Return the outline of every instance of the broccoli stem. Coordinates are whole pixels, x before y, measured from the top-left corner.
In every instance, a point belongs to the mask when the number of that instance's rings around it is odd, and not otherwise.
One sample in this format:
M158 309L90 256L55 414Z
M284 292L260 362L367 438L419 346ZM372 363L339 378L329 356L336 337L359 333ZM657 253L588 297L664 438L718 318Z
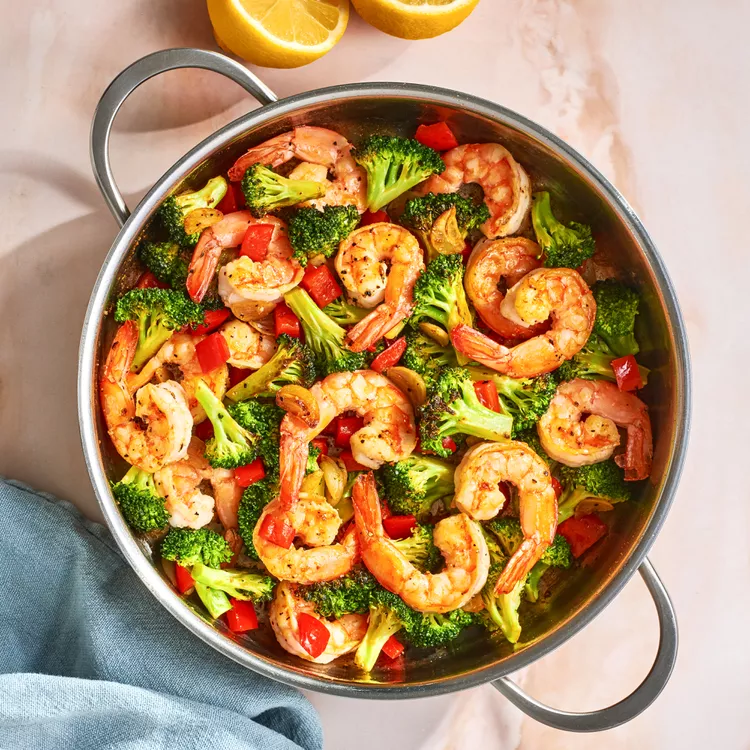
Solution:
M244 445L254 437L246 430L239 426L231 416L222 403L213 393L203 380L199 380L195 390L196 398L205 411L214 428L214 439L218 445L226 442L239 443Z
M195 589L197 594L213 619L217 619L226 612L233 608L226 594L222 591L214 589L200 582L195 581Z
M458 399L449 406L454 413L459 432L490 441L497 441L503 437L510 439L513 423L512 417L506 414L501 414L488 409L477 401L477 405L467 405L462 399Z
M388 639L402 628L402 622L394 613L381 606L371 606L368 629L355 654L355 664L365 672L370 672L374 667L378 657Z

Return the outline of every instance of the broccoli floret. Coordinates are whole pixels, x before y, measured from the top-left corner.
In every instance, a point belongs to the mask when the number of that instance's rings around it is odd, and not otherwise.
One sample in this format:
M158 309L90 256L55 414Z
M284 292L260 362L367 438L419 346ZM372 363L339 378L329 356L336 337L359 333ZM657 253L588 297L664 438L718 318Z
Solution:
M372 311L367 309L359 307L348 302L342 297L340 297L324 307L323 311L337 323L341 326L347 326L354 325L366 317Z
M508 439L512 431L513 421L509 415L494 412L481 404L474 389L473 382L466 370L459 368L448 368L440 373L434 385L428 393L428 400L420 409L420 435L422 449L443 457L451 456L451 452L442 446L443 439L455 435L472 435L485 440L498 442Z
M309 443L308 450L308 456L306 466L306 473L308 474L313 473L319 470L318 458L321 454L321 450L317 447Z
M429 194L408 200L400 219L401 223L419 237L427 251L427 260L432 260L442 251L435 247L431 239L431 230L436 220L448 210L455 208L455 227L457 246L453 252L462 252L466 238L469 232L476 229L491 217L489 210L484 202L477 204L472 201L455 193L443 193L439 194L429 193Z
M273 403L264 403L254 400L250 400L234 404L230 404L227 409L232 419L241 427L256 437L255 448L255 457L260 457L263 462L267 478L274 482L278 480L279 472L279 458L280 424L285 412Z
M378 135L367 137L355 152L354 157L357 163L364 168L367 174L367 199L369 211L377 211L431 175L442 173L446 167L438 152L412 139Z
M371 672L383 647L390 637L403 628L415 614L397 595L378 587L371 590L369 598L369 612L368 629L355 654L355 664L366 672Z
M244 428L234 420L222 403L213 393L203 380L199 380L195 390L196 398L205 411L214 428L214 436L207 441L205 447L205 457L213 467L230 469L245 465L253 461L256 456L260 433L254 433Z
M541 442L538 436L537 430L532 428L521 432L515 435L515 440L526 443L552 470L557 466L557 462L553 461L542 447Z
M508 517L494 519L486 523L486 528L490 530L497 540L504 555L509 557L513 554L523 541L523 534L519 519ZM572 563L572 555L569 543L562 535L556 534L552 543L545 551L540 560L548 565L564 568L568 568Z
M172 335L174 331L186 325L201 325L204 319L204 312L201 306L191 301L185 293L172 290L149 288L145 289L133 289L122 296L117 302L115 310L115 321L120 322L133 319L138 325L139 337L132 367L137 372L160 348Z
M325 185L320 182L288 179L259 163L250 166L246 171L242 179L241 186L246 201L247 209L257 218L261 218L271 211L284 207L292 206L305 201L321 197L325 192Z
M152 475L132 465L129 470L120 481L112 485L112 493L128 525L135 531L141 533L147 533L165 527L169 520L169 514L166 509L164 499L158 495Z
M225 539L213 530L204 529L172 528L161 543L161 554L164 559L175 561L185 566L190 566L200 563L212 568L219 568L221 564L231 561L233 553Z
M611 459L590 465L575 468L571 467L561 466L559 470L559 478L563 486L563 493L558 502L558 524L562 522L573 515L578 504L583 500L589 498L604 499L613 504L630 500L631 496L631 488L624 478L624 471Z
M348 613L361 614L369 613L371 593L381 587L367 569L362 566L356 566L348 574L332 581L317 583L300 588L300 594L308 601L314 604L316 611L321 617L337 619Z
M501 403L505 411L513 417L513 437L534 426L546 411L556 391L557 383L553 375L547 374L534 378L512 378L485 367L473 366L467 368L473 381L492 381L496 386Z
M274 584L274 579L269 576L237 569L216 569L208 567L201 563L195 563L191 569L191 575L196 582L215 590L223 591L228 595L237 599L259 602L270 600L272 596Z
M215 208L221 201L227 192L227 183L223 177L218 176L209 180L205 186L200 190L166 198L158 210L158 214L171 240L185 247L192 247L197 243L200 236L200 232L189 234L185 231L184 221L187 215L194 210L208 208Z
M147 269L151 271L159 281L179 290L184 289L188 273L189 258L185 257L185 251L174 241L160 242L154 242L144 241L139 245L138 252L139 259Z
M596 334L592 333L584 346L573 358L562 363L554 374L560 383L578 378L593 380L602 379L616 382L616 377L611 364L617 357L604 340ZM647 385L650 370L639 364L638 368L643 384Z
M461 609L458 609L445 614L427 613L416 613L406 622L404 631L406 639L411 645L418 647L429 647L433 648L442 646L458 637L463 630L475 622L473 615Z
M524 590L524 594L527 600L532 603L536 603L539 599L539 585L542 578L549 569L551 565L538 561L531 570L526 579Z
M254 530L265 508L277 495L277 486L273 480L267 477L255 483L245 489L238 510L238 529L245 546L245 552L250 559L260 560L259 556L253 542L253 536Z
M344 205L342 206L326 206L321 210L309 207L300 208L289 222L288 231L289 240L294 252L294 256L302 266L306 266L309 259L322 254L328 259L337 252L340 242L347 237L359 225L360 215L355 205Z
M427 456L414 454L396 463L384 465L379 471L379 478L384 487L389 507L395 513L401 515L414 515L418 520L422 520L429 515L432 505L439 500L454 493L454 467L446 462Z
M363 369L367 365L364 353L355 353L346 348L344 344L345 330L321 310L304 290L298 287L284 295L287 304L300 321L305 334L305 340L313 354L317 372L323 377L335 372Z
M605 342L616 357L622 357L628 355L636 355L640 350L634 333L635 319L639 311L640 297L637 292L613 279L608 279L594 283L592 290L596 303L596 316L593 331Z
M445 563L442 555L433 540L433 526L428 524L417 524L409 537L402 539L393 539L392 543L409 561L413 565L424 572L433 572L439 569Z
M274 396L282 386L293 384L308 387L315 381L315 370L311 352L300 340L284 334L277 337L277 350L268 362L231 388L225 395L228 400L238 402L260 396Z
M443 347L431 338L415 331L409 331L406 335L407 346L402 359L402 365L420 374L427 384L431 384L440 370L449 367L455 367L458 363L455 350L452 346Z
M595 250L595 243L589 226L573 221L567 226L558 221L552 213L549 192L540 192L533 195L532 214L532 222L537 241L544 255L544 265L548 267L556 267L579 268L582 263L593 255Z

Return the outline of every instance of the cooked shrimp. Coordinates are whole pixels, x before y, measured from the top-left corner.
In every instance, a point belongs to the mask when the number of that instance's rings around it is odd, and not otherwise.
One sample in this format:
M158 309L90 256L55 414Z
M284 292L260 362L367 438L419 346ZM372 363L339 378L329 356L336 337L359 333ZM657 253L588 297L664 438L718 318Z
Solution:
M206 336L196 336L186 333L176 332L143 367L139 373L130 373L128 377L128 386L131 392L134 392L150 381L160 368L175 366L179 369L179 381L185 393L194 424L199 424L207 418L205 412L194 395L199 381L203 381L217 398L222 399L227 388L229 378L227 365L221 365L208 373L204 373L197 358L195 345Z
M505 317L500 310L507 289L514 285L529 272L541 266L539 245L522 237L513 237L493 240L482 240L474 247L468 261L464 277L464 283L467 295L484 323L491 329L505 338L512 339L526 339L538 333L533 327L519 325Z
M347 339L351 349L357 352L364 351L408 316L412 310L414 284L424 268L423 253L415 237L402 227L388 223L378 223L359 228L342 242L335 260L336 270L352 301L363 308L376 308L348 332Z
M490 211L490 219L480 227L488 238L502 237L513 234L519 229L529 209L531 200L531 185L527 174L504 147L495 143L463 144L441 155L447 167L442 174L431 176L421 188L422 193L455 193L463 184L478 183L484 191L484 200Z
M300 596L296 586L283 581L276 588L275 595L269 611L269 620L279 643L286 651L306 660L321 664L326 664L343 655L349 653L357 648L367 632L367 615L347 614L336 620L323 619L316 613L314 605ZM325 649L319 656L313 657L304 649L300 642L297 618L301 613L306 613L317 618L328 630L330 637Z
M551 315L552 322L550 330L509 348L504 346L466 325L459 325L450 334L455 348L473 359L497 371L517 378L532 377L555 370L564 361L573 357L587 342L594 324L596 307L592 293L576 270L564 268L541 268L530 272L509 290L501 306L501 312L506 318L520 325L532 326L544 322Z
M359 476L354 484L352 497L363 562L383 587L401 597L408 606L423 612L445 613L464 606L485 584L489 569L489 553L480 526L465 514L453 515L438 522L434 529L433 541L445 559L445 569L439 573L423 573L411 564L384 531L380 504L372 471Z
M193 438L190 442L186 457L178 461L168 464L154 474L154 481L158 492L165 500L165 506L170 515L169 524L174 527L198 529L210 523L214 515L214 498L202 492L200 486L203 481L211 477L212 469L203 455L204 445L199 439Z
M538 423L537 428L542 446L551 458L570 467L583 466L609 459L621 441L617 427L626 428L627 440L625 454L615 456L615 461L625 472L625 480L632 481L644 479L650 475L653 449L650 419L647 406L635 395L621 391L610 381L577 379L560 385L546 412Z
M227 343L230 354L228 364L238 368L257 369L269 361L277 349L274 336L261 333L253 326L238 320L231 320L221 326L219 330Z
M135 322L127 321L118 329L105 362L100 383L100 401L108 433L116 450L130 464L150 473L154 472L171 462L179 460L186 455L193 425L193 420L182 385L172 381L146 385L138 390L134 399L128 386L128 377L138 342L138 329Z
M364 419L364 426L352 435L350 443L354 460L370 468L377 468L386 462L398 461L410 455L416 446L416 431L411 401L384 376L370 370L361 371L334 373L312 386L310 392L318 403L320 418L316 428L309 428L298 418L289 414L285 415L281 423L280 454L280 495L282 506L289 509L298 499L308 455L308 444L338 415L347 411L354 411Z
M234 470L217 468L212 468L209 477L214 495L216 513L225 530L233 530L238 528L238 510L243 493L243 489L238 483L235 477Z
M256 162L275 168L297 157L301 162L324 167L326 171L297 168L289 175L296 179L305 179L328 183L326 193L322 198L311 201L311 205L340 205L350 203L355 204L360 212L364 212L366 205L366 184L364 170L357 165L350 153L352 146L345 137L334 131L319 127L303 126L270 139L252 148L237 160L228 174L231 181L241 180L247 168ZM326 180L329 169L333 174L333 181Z
M260 559L270 574L282 580L303 584L332 580L346 574L357 561L359 553L356 533L353 527L346 533L340 542L303 548L292 545L286 548L264 538L259 532L267 516L271 515L277 524L290 524L295 530L301 530L307 543L332 540L331 531L334 539L341 522L338 514L321 516L320 503L300 499L291 509L285 510L277 498L265 508L253 532L253 543Z

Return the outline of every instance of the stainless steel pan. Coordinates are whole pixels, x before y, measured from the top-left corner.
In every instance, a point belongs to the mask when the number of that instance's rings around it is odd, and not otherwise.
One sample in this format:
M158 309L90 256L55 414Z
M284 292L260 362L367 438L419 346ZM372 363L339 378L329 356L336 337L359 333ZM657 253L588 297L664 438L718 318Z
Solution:
M689 360L685 331L674 291L660 256L638 218L615 188L583 157L542 127L496 104L457 92L412 84L372 83L339 86L305 93L279 101L263 83L243 67L222 55L193 49L174 49L153 54L134 63L116 78L103 95L92 122L91 149L94 172L100 188L121 229L105 259L91 297L83 329L80 352L78 397L82 440L89 473L107 523L123 553L149 590L185 627L226 656L255 671L298 687L348 696L395 699L431 696L491 682L502 694L533 718L562 730L595 731L614 727L635 717L656 698L668 680L677 657L677 627L673 606L646 555L661 527L675 493L686 448L690 394ZM235 637L176 594L153 560L149 547L130 533L111 496L108 483L121 477L122 465L111 446L101 422L96 388L98 364L112 337L111 299L134 281L133 248L161 201L173 191L204 182L208 177L223 171L248 147L299 124L310 123L342 131L350 140L373 128L411 135L418 122L446 118L461 141L500 141L529 171L536 188L543 185L561 202L574 206L576 215L586 217L615 252L644 294L644 361L653 372L645 397L651 408L655 441L653 475L635 502L614 510L614 526L594 567L579 571L546 609L538 610L525 625L522 643L517 648L483 637L463 640L440 653L410 654L402 674L376 673L367 678L340 661L326 666L306 663L282 651L268 630L256 631L248 637ZM126 97L143 82L162 72L187 67L208 69L232 78L263 105L208 137L163 175L131 214L114 181L107 151L113 119ZM641 685L623 701L599 711L579 714L557 711L530 698L506 676L555 649L589 623L612 600L637 570L654 598L661 638L655 663Z

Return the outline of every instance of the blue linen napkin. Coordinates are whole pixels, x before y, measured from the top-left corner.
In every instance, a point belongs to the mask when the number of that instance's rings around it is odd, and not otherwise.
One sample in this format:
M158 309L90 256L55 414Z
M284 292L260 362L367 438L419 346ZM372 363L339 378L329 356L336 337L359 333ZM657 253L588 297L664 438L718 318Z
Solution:
M57 747L67 750L155 750L177 748L181 750L281 750L322 748L322 731L313 708L299 692L241 668L193 636L159 605L116 551L117 547L105 528L82 518L74 506L14 482L0 481L0 748L46 750Z

